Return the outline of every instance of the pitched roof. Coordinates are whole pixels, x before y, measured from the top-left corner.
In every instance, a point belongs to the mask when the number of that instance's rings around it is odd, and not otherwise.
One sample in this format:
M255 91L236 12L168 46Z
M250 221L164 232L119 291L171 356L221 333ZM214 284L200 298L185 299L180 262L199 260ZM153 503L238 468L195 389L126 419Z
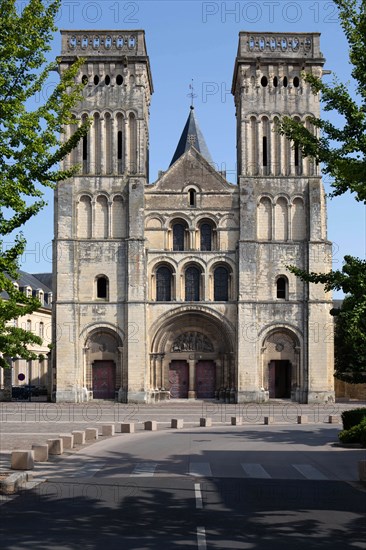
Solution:
M19 277L15 280L18 284L20 289L26 287L31 287L34 296L36 292L39 289L43 290L45 297L45 302L43 306L44 307L50 310L51 306L49 302L49 294L52 293L52 273L36 274L31 274L21 270L19 270L18 273ZM6 291L2 291L0 294L1 298L8 299L9 297Z
M191 106L189 115L185 125L177 147L172 159L170 166L188 150L192 145L209 163L213 163L211 156L202 133L199 127L195 114L193 105Z

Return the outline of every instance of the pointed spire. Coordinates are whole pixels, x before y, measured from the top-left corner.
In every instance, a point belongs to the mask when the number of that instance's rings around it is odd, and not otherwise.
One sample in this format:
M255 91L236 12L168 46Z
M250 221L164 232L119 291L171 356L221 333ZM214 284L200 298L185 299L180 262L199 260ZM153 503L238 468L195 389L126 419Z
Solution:
M213 162L202 133L196 119L193 105L191 105L190 112L181 136L178 145L171 161L170 166L192 146L210 163L213 164ZM193 101L193 95L192 100Z

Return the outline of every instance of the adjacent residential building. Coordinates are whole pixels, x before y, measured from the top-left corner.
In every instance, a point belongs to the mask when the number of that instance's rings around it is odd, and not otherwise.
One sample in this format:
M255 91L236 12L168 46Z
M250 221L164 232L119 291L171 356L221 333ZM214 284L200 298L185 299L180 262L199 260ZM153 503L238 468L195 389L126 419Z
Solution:
M59 184L55 194L54 312L54 359L57 373L56 401L76 402L94 398L144 403L165 399L221 398L235 402L264 402L271 398L288 398L301 403L327 402L334 399L333 358L332 297L321 286L304 284L285 268L289 263L310 271L323 272L331 270L331 245L327 237L326 201L319 168L276 131L278 123L285 114L298 120L315 133L310 117L319 115L319 98L302 79L303 70L321 77L325 60L320 50L320 33L240 33L232 86L237 122L237 184L230 184L214 166L192 106L172 159L166 158L167 168L154 183L149 183L149 113L153 84L144 31L62 31L61 73L79 56L87 59L77 80L85 82L84 98L75 111L75 126L89 116L93 122L89 133L64 163L80 165L80 174Z
M21 291L30 297L37 297L41 304L41 307L32 313L13 320L14 325L25 330L31 331L42 339L42 344L38 345L29 345L29 350L33 352L37 355L37 359L28 361L25 359L17 357L9 358L11 368L8 372L0 368L0 387L21 386L30 384L46 390L49 396L51 396L52 386L52 377L50 357L50 346L52 339L52 273L33 275L23 271L19 271L19 278L13 283ZM6 299L6 292L1 298Z

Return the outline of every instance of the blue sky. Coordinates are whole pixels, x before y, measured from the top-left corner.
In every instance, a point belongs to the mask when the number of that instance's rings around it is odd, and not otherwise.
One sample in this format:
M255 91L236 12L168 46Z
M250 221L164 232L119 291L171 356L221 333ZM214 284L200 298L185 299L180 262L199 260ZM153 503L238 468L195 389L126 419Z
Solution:
M146 43L151 65L154 87L151 106L150 131L150 181L155 181L159 169L167 170L189 112L189 85L193 77L196 96L195 101L196 114L212 157L220 169L226 168L229 181L236 182L235 117L233 97L230 92L235 58L238 44L238 34L240 30L271 32L321 32L321 49L327 61L325 66L345 82L351 78L346 41L338 21L336 8L332 2L312 0L290 1L276 0L239 2L159 1L154 0L127 2L115 0L90 1L82 0L64 0L57 22L59 29L145 29ZM334 242L333 253L334 268L340 268L345 253L365 258L365 207L357 203L350 195L328 200L328 238ZM28 243L21 268L31 273L52 271L53 205L52 191L45 194L50 204L35 218L28 223L24 231ZM60 35L56 32L52 46L51 58L60 54ZM53 76L43 95L47 95L52 87ZM324 180L326 191L330 190L329 181Z

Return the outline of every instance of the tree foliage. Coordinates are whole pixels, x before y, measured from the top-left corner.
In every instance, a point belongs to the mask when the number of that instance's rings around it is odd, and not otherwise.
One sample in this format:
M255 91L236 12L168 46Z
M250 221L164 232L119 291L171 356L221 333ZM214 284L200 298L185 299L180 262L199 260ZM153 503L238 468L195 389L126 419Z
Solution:
M366 382L366 261L346 255L342 270L332 271L326 274L308 273L290 265L289 270L306 282L319 283L324 284L325 290L342 290L346 295L341 308L331 310L331 314L335 316L335 373L336 377L347 382L354 383Z
M79 60L64 73L49 98L35 108L32 100L36 93L40 95L51 71L57 70L57 63L47 63L46 57L55 29L55 18L60 6L60 0L28 0L26 4L18 4L13 0L0 0L0 288L2 295L0 302L0 366L7 366L6 358L18 356L28 359L35 358L27 349L28 344L41 342L39 338L30 332L11 326L11 320L34 311L40 304L36 299L27 297L15 288L12 282L18 277L19 259L25 248L25 239L19 229L44 207L43 187L53 187L59 182L73 175L78 167L65 170L59 169L59 162L69 153L88 130L89 124L81 125L71 138L60 145L60 137L64 127L72 122L71 108L80 100L82 85L75 85L75 78L83 60ZM4 238L12 239L12 244L5 243ZM21 6L22 12L16 11Z
M366 203L366 0L333 0L338 8L339 19L349 45L349 57L355 89L354 98L347 85L335 80L330 85L311 74L304 74L304 80L310 84L314 93L320 93L324 111L338 113L343 119L343 127L338 127L328 120L312 117L311 121L320 131L320 137L315 136L302 125L286 116L279 131L299 146L304 156L313 158L318 163L322 163L322 171L333 179L331 196L339 196L348 191L354 194L356 200ZM288 268L304 281L324 285L326 290L341 290L347 295L340 310L330 312L336 316L335 341L335 375L342 380L353 383L366 382L366 261L346 255L342 271L333 271L323 274L307 273L294 267Z
M343 123L340 128L328 120L310 116L310 122L320 130L320 137L316 136L301 124L288 117L284 118L280 131L299 146L304 156L313 158L318 163L322 163L324 173L332 178L332 196L339 196L348 191L355 193L356 200L366 203L366 0L333 0L338 8L339 19L349 44L349 59L352 66L351 74L355 85L355 98L347 84L339 82L335 77L332 83L326 83L310 73L303 73L303 79L309 84L316 95L320 92L324 112L336 112L342 117Z

